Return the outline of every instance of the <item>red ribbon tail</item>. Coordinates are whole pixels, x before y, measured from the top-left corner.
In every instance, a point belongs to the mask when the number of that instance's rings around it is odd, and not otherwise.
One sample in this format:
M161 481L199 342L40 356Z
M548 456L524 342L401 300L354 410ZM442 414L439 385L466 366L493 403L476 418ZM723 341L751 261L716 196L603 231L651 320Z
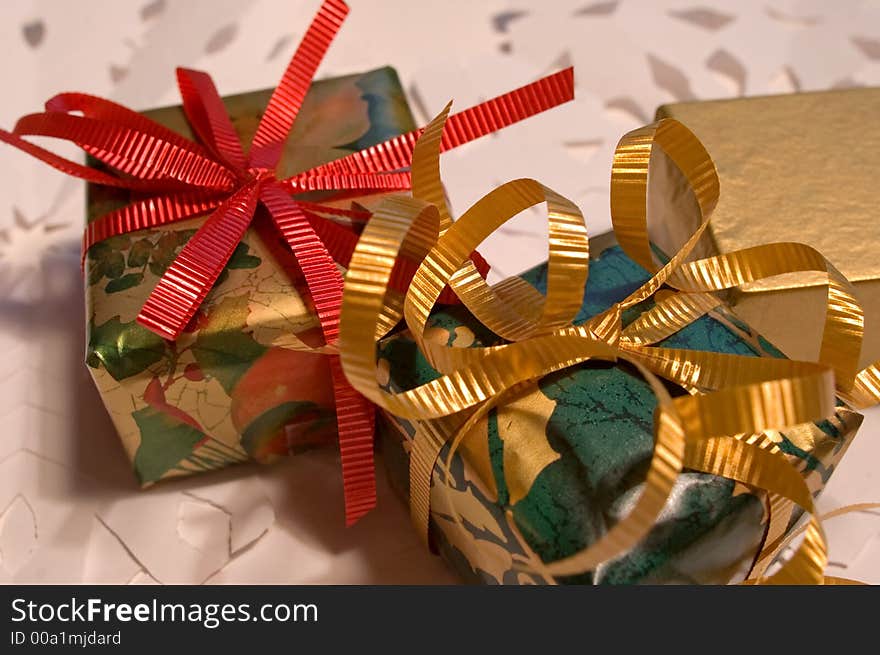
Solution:
M238 191L213 212L193 237L189 240L161 278L143 306L137 318L138 322L166 339L177 339L206 297L241 240L251 221L256 207L258 189L254 183Z
M441 152L452 149L574 99L574 77L572 68L568 68L481 103L449 117L442 137ZM317 167L304 174L310 176L344 174L360 174L393 171L408 167L411 161L413 149L421 130L416 130Z
M265 109L247 156L209 75L179 68L178 81L186 115L202 143L196 143L121 105L93 96L76 93L59 94L46 103L46 112L21 118L12 133L0 130L0 139L64 172L93 183L158 194L150 198L140 199L91 223L84 234L84 254L90 246L110 236L155 227L214 210L160 278L136 320L165 339L177 339L207 296L252 222L258 201L264 205L287 244L312 298L326 344L337 342L344 280L336 262L347 266L357 240L356 229L349 230L319 214L324 213L363 223L370 213L296 203L289 193L328 190L342 192L410 190L409 166L419 129L279 182L271 181L285 144L318 67L349 10L344 0L324 0ZM373 406L347 382L338 356L329 357L335 396L344 485L346 524L353 524L376 505L375 464L373 454L375 415ZM440 149L445 151L495 131L573 98L573 72L567 69L456 114L448 120ZM77 164L21 138L30 135L67 139L113 169L108 173ZM416 266L409 262L394 274L403 290L408 285ZM476 252L471 257L483 277L489 266ZM448 288L440 300L458 301ZM283 249L278 238L269 241Z
M307 172L283 180L282 184L292 193L298 193L310 191L337 190L343 189L347 191L355 190L372 191L402 191L411 189L411 180L409 172L340 174L328 174L314 175Z
M278 184L264 187L260 197L294 254L305 279L320 321L325 341L330 344L337 339L343 287L342 277L325 245L300 207ZM351 525L376 505L375 472L373 453L374 410L371 404L350 385L344 375L338 356L330 356L330 365L336 403L337 420L342 466L347 525Z
M139 180L125 180L77 163L60 156L46 149L29 142L13 133L0 129L0 140L38 159L64 173L90 182L113 187L126 188L133 188L138 186Z
M267 208L280 232L290 247L299 264L307 285L320 321L325 341L330 344L337 339L343 284L342 276L326 247L311 225L307 217L292 198L276 183L263 188L260 199Z
M338 32L349 10L347 5L341 0L325 0L319 9L271 97L255 134L249 155L251 165L258 168L274 169L280 159L281 152L316 72L330 44Z
M330 368L334 386L344 493L346 526L351 526L376 506L377 501L375 473L374 445L375 411L371 403L351 386L345 376L338 356L330 356Z

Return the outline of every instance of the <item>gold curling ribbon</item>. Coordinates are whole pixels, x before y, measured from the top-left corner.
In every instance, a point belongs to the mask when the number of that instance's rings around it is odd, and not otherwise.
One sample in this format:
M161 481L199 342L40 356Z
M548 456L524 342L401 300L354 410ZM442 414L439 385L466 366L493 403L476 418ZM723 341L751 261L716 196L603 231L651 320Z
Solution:
M734 479L767 493L769 526L748 583L846 583L823 575L827 559L822 529L806 481L763 432L820 420L834 412L837 395L856 408L880 402L880 362L857 373L864 318L849 281L815 249L799 243L769 244L694 261L686 261L705 229L719 196L719 183L713 161L697 138L676 120L666 119L624 135L616 149L612 171L611 202L614 231L625 253L654 274L651 279L625 299L579 327L571 324L581 305L588 272L589 252L585 219L571 202L533 179L513 180L491 191L453 223L443 198L438 151L449 106L427 127L416 145L412 165L413 197L393 196L383 201L362 234L346 276L339 341L343 368L353 386L387 412L414 422L417 427L410 456L411 515L421 537L427 541L432 473L441 449L448 443L447 467L469 431L495 407L516 396L527 383L591 359L628 361L645 378L659 401L655 417L655 445L642 493L630 512L595 543L570 557L544 564L521 563L519 568L539 572L544 578L582 573L629 550L651 529L684 467ZM827 314L817 363L656 347L651 346L719 305L715 292L785 272L825 271L828 281ZM544 202L547 206L549 233L547 296L516 277L490 288L475 272L467 257L486 237L524 209ZM660 147L682 172L697 201L700 225L678 252L662 266L655 261L646 232L647 169L654 147ZM391 393L381 388L376 378L376 341L403 317L420 350L442 376L414 389ZM483 348L457 348L425 339L428 316L446 284L450 284L473 316L508 343ZM765 575L766 568L785 544L785 534L794 504L811 515L801 544L774 575ZM395 259L403 253L422 262L402 303L385 299ZM620 313L654 295L664 284L674 290L624 329ZM683 386L691 395L672 399L664 388L661 377Z

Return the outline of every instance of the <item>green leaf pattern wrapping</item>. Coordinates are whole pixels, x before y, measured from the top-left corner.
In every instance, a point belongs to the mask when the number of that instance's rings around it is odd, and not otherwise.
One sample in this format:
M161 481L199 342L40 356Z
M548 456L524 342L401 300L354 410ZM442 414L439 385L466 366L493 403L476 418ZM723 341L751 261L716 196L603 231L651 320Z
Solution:
M141 442L133 463L140 482L144 484L155 482L189 456L205 435L190 425L178 420L163 412L152 407L146 407L133 413L141 434Z
M166 345L164 340L135 322L122 323L117 316L101 325L92 325L90 331L89 352L87 362L95 369L101 364L115 380L119 380L137 375L152 365L163 360L166 356Z

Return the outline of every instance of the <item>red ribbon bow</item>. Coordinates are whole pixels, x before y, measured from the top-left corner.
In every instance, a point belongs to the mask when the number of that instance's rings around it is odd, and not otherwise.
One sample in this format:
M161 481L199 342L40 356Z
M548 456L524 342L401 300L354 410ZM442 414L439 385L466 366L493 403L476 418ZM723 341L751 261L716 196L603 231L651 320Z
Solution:
M282 180L275 173L286 141L318 66L349 10L343 0L324 1L268 103L248 152L244 151L211 77L202 72L178 68L177 77L185 114L200 143L196 143L127 108L104 99L79 93L62 93L47 101L45 112L22 117L11 133L0 129L0 139L65 172L94 183L129 189L146 196L87 225L82 250L111 236L160 226L211 212L156 285L139 313L137 321L166 339L176 339L199 308L250 225L258 203L262 203L292 251L312 297L326 344L337 340L343 281L335 262L346 267L359 236L315 212L365 219L368 215L294 200L292 193L319 190L389 191L410 189L408 167L420 129ZM376 505L373 453L373 411L371 405L347 383L336 355L330 355L341 453L347 525L352 524ZM451 116L444 133L443 150L454 148L573 98L573 74L570 68ZM75 163L20 138L28 134L68 139L122 175L115 175ZM486 265L475 252L474 260L485 276Z

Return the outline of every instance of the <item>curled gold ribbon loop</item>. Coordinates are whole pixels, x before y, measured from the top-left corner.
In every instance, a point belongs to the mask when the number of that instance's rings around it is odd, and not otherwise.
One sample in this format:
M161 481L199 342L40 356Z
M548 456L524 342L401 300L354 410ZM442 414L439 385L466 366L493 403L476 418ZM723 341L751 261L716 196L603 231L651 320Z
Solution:
M614 157L611 193L613 221L618 241L630 257L654 274L627 298L580 326L570 325L582 302L589 255L584 218L572 203L534 180L515 180L496 188L452 223L443 195L437 160L448 106L426 129L415 148L413 160L413 198L393 197L384 201L362 233L346 277L340 332L341 364L351 383L381 408L417 425L410 455L411 513L421 537L427 539L432 474L441 449L448 444L447 466L467 434L493 408L515 396L523 384L591 359L626 360L644 377L657 397L654 450L642 493L630 513L593 544L566 559L540 564L543 577L581 573L629 550L651 529L683 467L729 477L767 492L770 526L749 581L763 583L824 583L825 547L820 522L812 516L803 540L791 558L769 577L763 573L781 547L794 504L813 515L813 501L804 479L763 432L820 420L835 412L835 395L862 405L880 402L880 369L877 364L856 375L863 325L862 313L848 281L816 251L801 244L773 244L688 262L718 200L719 184L712 159L690 130L670 118L623 136ZM783 273L803 270L825 271L829 280L826 320L818 363L762 358L652 346L721 304L714 292ZM473 276L468 256L485 238L521 210L546 202L550 237L546 297L520 279L490 287ZM697 229L665 264L656 263L648 238L646 215L648 165L654 148L661 148L679 168L694 195L700 216ZM375 339L401 314L421 351L440 376L413 389L389 392L377 383ZM505 340L500 346L456 348L425 339L429 314L448 283L479 322ZM385 301L392 268L400 252L426 253L400 308L398 300ZM624 329L622 311L654 296L665 284L673 289ZM691 394L671 399L660 378L677 383Z
M679 293L670 296L658 302L649 310L645 312L623 330L621 337L623 341L641 345L649 345L662 340L671 335L720 305L721 301L718 297L707 293Z
M571 202L533 180L518 180L505 184L479 201L456 223L452 223L445 201L439 173L439 159L443 130L451 103L426 129L415 147L412 169L413 196L439 207L441 243L437 243L436 256L458 261L468 244L479 244L505 222L524 210L543 202L548 204L549 220L548 287L546 300L529 284L511 282L499 293L487 284L468 260L456 264L450 275L444 269L440 274L448 277L449 285L478 320L502 338L515 341L570 323L579 311L587 276L588 238L581 213ZM429 299L435 277L427 275L424 268L416 288L418 300L432 305L437 298ZM423 326L414 325L420 315L410 311L406 321L415 334L421 334Z

